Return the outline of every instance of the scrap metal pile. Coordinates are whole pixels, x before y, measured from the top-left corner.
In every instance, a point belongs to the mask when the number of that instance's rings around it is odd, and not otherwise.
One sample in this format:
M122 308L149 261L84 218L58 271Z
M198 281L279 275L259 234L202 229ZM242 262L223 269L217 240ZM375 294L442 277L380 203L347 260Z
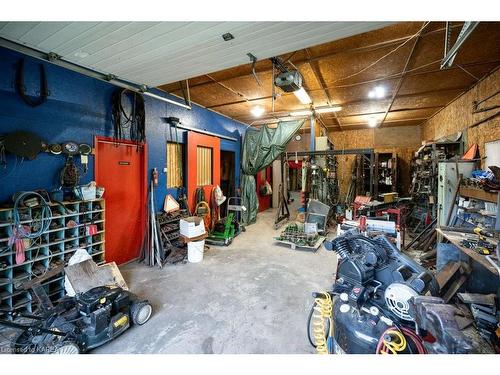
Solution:
M487 168L491 169L486 171L481 170L477 170L472 172L472 177L468 178L461 179L461 185L468 188L479 189L490 192L496 192L500 191L500 168L496 166L491 166Z
M305 232L304 225L295 223L288 225L276 239L279 241L285 241L290 242L298 246L306 246L313 247L316 243L319 238L318 232L307 233Z

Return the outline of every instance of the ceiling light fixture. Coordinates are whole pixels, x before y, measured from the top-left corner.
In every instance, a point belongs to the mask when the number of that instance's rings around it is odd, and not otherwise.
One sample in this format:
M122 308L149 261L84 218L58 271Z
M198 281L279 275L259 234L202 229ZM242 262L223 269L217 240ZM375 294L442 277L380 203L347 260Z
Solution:
M325 107L315 108L315 112L318 113L326 113L337 112L342 110L342 107L340 106L333 106L329 107Z
M386 92L385 87L381 86L376 86L376 87L369 91L368 96L371 99L381 99L385 97Z
M258 106L251 108L251 112L254 117L260 117L262 116L264 112L264 108L259 106Z
M224 41L229 41L235 39L235 38L232 34L228 32L228 33L223 34L222 37Z
M312 115L312 111L310 110L300 110L296 111L290 112L290 116L294 116L299 117L308 116Z
M302 104L309 104L312 102L310 97L303 87L301 87L301 88L295 91L293 91L294 94L297 98Z
M370 117L368 121L368 126L373 128L377 126L377 119L373 117Z

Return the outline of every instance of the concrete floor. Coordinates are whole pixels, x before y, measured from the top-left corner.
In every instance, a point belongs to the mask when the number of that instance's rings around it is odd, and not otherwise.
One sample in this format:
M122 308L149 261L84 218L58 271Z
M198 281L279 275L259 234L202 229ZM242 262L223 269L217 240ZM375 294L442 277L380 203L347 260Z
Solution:
M312 302L311 291L330 290L336 265L336 255L321 248L315 253L275 245L272 238L280 232L273 229L275 210L259 214L257 223L248 227L246 232L237 237L229 247L212 247L205 252L203 263L170 265L161 269L153 269L137 263L128 264L120 269L131 291L150 300L154 308L154 313L149 322L140 327L133 327L115 340L93 351L95 353L314 353L307 340L306 321Z

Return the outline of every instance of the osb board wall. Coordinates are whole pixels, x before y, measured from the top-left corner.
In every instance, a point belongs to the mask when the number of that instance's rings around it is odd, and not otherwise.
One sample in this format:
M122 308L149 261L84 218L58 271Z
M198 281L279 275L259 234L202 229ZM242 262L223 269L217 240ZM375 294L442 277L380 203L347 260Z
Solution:
M420 126L402 126L395 128L385 128L375 129L374 134L374 144L378 147L414 147L419 144L419 140L421 139L421 130Z
M469 146L475 143L479 145L480 156L484 156L484 143L500 139L500 118L498 117L473 128L469 127L479 121L496 113L498 108L486 112L475 114L472 113L473 101L480 101L498 91L500 87L500 69L498 69L477 84L467 92L458 98L429 120L422 127L422 140L432 140L461 131L466 132L466 138ZM500 105L500 94L481 104L481 107L488 107ZM484 161L482 167L485 168Z
M392 128L349 130L341 132L332 132L328 135L333 142L337 150L361 148L373 148L375 152L387 152L398 154L400 166L399 182L401 189L402 195L408 191L411 179L410 174L410 164L413 153L417 150L420 145L420 127L390 127ZM338 157L338 172L340 188L340 194L343 200L348 190L351 179L351 175L355 156L351 155L342 155Z

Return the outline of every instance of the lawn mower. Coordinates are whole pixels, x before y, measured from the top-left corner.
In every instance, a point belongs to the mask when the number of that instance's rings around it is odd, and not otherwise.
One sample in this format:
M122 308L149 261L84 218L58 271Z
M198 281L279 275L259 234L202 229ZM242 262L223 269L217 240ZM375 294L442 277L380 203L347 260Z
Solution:
M38 301L38 312L33 314L8 311L0 311L0 325L16 329L22 331L12 341L11 352L17 354L75 354L82 353L102 345L114 339L130 327L131 323L135 325L145 324L149 319L152 313L152 305L146 300L140 300L133 294L118 287L112 286L102 286L96 287L72 297L65 297L53 306L42 285L38 284L29 288L30 292Z
M229 213L227 217L218 221L214 226L213 230L210 233L206 240L208 244L220 246L227 246L231 244L233 239L239 232L239 227L238 223L234 219L234 213Z

